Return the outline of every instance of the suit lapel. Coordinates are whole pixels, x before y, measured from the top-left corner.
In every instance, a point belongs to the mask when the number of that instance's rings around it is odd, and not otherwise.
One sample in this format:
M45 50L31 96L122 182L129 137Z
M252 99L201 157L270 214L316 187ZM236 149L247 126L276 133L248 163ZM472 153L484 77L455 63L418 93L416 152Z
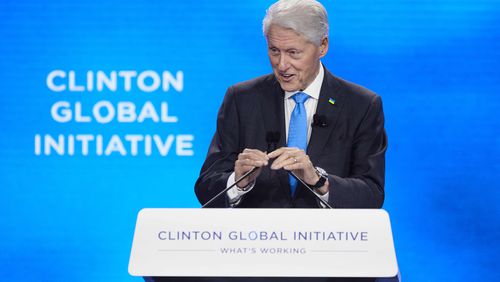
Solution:
M265 130L264 134L271 131L278 131L280 134L280 138L276 148L286 147L286 136L284 110L284 93L274 75L271 75L268 82L272 87L261 89L260 93L261 97L261 106L262 110L261 113L263 117L264 126ZM288 174L284 169L272 172L271 176L275 173L279 180L280 188L287 197L291 200L290 189L288 178ZM273 89L270 91L267 89Z
M272 86L269 88L261 88L261 91L259 91L262 111L261 112L263 119L265 131L263 136L265 139L265 135L268 132L274 132L278 131L280 134L280 139L277 145L278 148L286 145L285 138L286 134L285 133L284 106L284 93L279 84L272 75L267 82Z
M344 97L338 92L339 83L325 68L325 74L320 92L319 100L317 105L316 114L326 117L327 127L320 127L316 126L312 128L311 137L307 149L307 153L311 158L312 162L314 163L322 152L329 138L335 127L340 112L344 104ZM334 104L330 103L330 99L334 100Z

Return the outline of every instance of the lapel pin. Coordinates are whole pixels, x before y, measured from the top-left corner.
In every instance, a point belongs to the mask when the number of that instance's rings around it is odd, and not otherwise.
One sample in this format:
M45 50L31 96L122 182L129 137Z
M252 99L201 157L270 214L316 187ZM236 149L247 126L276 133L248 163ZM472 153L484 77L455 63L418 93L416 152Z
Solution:
M335 105L336 100L332 98L330 98L329 101L330 104Z

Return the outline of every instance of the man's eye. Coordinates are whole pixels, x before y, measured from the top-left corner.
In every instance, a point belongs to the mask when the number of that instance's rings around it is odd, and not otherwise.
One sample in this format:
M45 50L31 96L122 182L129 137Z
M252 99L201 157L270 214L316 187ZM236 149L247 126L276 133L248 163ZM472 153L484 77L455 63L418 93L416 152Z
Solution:
M299 51L295 50L292 50L288 51L289 55L293 57L298 57L300 53Z

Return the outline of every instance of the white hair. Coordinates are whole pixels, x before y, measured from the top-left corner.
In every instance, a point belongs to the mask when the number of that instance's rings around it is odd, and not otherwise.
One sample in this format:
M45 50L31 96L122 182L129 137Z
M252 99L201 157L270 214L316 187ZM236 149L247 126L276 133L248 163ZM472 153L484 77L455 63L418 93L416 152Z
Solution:
M314 0L280 0L269 7L263 21L263 31L265 36L267 37L271 25L276 25L285 28L291 29L303 36L309 41L317 46L320 46L323 39L327 37L329 29L327 13L322 4Z

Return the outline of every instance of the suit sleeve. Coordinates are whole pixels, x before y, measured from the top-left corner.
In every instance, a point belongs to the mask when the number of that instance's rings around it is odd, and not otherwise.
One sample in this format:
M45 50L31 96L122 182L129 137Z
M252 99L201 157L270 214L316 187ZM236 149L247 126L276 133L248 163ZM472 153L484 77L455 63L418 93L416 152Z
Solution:
M210 145L206 159L201 169L199 177L195 185L195 192L198 199L201 204L205 204L213 197L226 188L228 178L234 170L234 164L237 158L239 151L239 117L232 86L227 91L223 102L219 110L217 118L217 128ZM226 195L222 195L209 206L213 208L229 206Z
M385 157L385 153L387 148L387 139L384 127L384 116L382 106L382 102L380 96L374 95L365 113L354 134L349 165L349 175L346 177L341 177L334 175L329 176L330 188L329 203L336 208L381 208L384 201Z

